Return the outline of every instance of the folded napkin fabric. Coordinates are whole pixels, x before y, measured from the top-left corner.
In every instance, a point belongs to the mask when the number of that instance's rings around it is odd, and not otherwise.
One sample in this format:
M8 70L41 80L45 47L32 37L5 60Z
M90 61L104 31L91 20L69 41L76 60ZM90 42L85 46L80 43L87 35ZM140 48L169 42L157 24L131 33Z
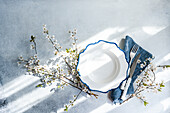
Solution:
M137 44L139 47L138 52L137 50L136 56L140 53L141 55L139 59L139 61L137 65L133 75L132 78L130 85L128 89L127 94L132 94L134 93L134 89L133 84L134 82L141 73L148 65L153 58L154 58L152 54L148 52L136 43L135 42L131 37L127 36L126 36L124 45L124 49L122 50L124 50L126 59L129 64L130 58L130 53L131 49L133 46L133 45ZM112 99L114 103L121 103L124 101L120 99L121 96L123 91L120 88L122 84L123 80L118 87L114 89L111 90L110 98ZM128 73L127 76L125 80L127 80L128 76L129 77ZM132 62L133 64L133 60L132 58Z

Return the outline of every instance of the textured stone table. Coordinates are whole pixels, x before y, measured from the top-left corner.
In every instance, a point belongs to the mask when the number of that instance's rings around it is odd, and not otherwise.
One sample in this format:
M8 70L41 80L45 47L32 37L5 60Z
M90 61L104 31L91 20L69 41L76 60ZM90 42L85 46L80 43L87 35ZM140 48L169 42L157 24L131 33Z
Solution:
M54 93L50 93L49 89L37 89L35 87L39 82L37 77L26 75L24 75L26 70L17 66L17 56L22 55L26 58L32 55L33 53L30 49L29 37L33 34L37 37L38 52L43 64L48 59L53 57L52 47L42 34L42 25L47 23L50 33L55 35L58 41L65 47L70 47L70 44L68 31L74 28L78 29L79 46L84 47L86 44L97 41L100 39L118 42L127 35L132 36L134 40L156 56L155 64L170 64L170 11L170 0L99 0L49 0L51 1L43 0L0 0L0 105L0 112L5 113L18 113L22 112L29 113L51 113L62 112L64 104L67 104L74 94L78 94L78 90L71 87L66 88L63 90L59 90ZM147 95L149 104L146 108L141 101L135 98L126 103L121 106L116 105L112 105L107 96L107 94L99 94L99 98L88 97L82 93L77 102L78 103L67 112L72 113L87 113L91 112L96 113L102 113L106 112L111 113L115 112L118 113L170 113L170 78L168 75L170 72L168 69L157 73L158 80L164 79L166 87L163 89L162 93L155 94L149 93Z

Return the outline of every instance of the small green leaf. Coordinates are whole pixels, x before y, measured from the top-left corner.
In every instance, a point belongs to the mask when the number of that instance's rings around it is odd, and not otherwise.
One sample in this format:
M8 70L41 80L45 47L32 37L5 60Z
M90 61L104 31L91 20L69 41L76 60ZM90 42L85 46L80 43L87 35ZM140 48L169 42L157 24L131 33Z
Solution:
M68 111L68 106L66 104L64 111Z
M55 54L56 55L59 53L56 51Z
M143 83L144 86L149 86L147 84Z
M41 84L39 84L35 87L42 87L44 85Z
M170 65L166 65L165 67L167 68L170 67Z
M144 101L144 106L145 106L150 103L147 103L149 102Z
M66 49L66 52L69 53L69 51L70 50Z
M159 92L161 92L161 89L158 89Z
M165 87L165 85L161 84L160 87Z
M165 84L164 86L163 81L160 85L160 87L165 87Z
M62 85L58 85L57 88L60 88L61 86Z

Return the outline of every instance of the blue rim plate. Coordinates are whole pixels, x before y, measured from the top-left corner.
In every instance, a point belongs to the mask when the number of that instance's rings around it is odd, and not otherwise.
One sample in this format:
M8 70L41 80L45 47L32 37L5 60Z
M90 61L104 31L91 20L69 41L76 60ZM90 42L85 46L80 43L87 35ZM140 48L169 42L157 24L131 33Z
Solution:
M100 40L97 42L88 44L85 49L81 52L80 52L78 60L77 69L80 76L81 81L85 84L86 84L88 88L92 91L103 92L101 93L106 93L112 89L113 89L119 86L119 85L126 77L126 75L128 67L128 63L123 50L119 48L117 44L113 42L103 41L105 40Z

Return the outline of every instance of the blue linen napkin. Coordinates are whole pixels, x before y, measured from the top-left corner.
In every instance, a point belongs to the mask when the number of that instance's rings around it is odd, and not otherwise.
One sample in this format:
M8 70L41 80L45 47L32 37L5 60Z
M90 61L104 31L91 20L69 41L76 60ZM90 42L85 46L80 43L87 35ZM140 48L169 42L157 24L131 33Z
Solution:
M132 80L128 89L127 94L132 94L134 93L134 89L133 84L136 79L137 79L138 75L140 75L143 70L147 67L150 62L151 59L153 59L153 55L152 54L148 52L140 46L137 44L139 47L139 48L136 55L138 55L140 53L141 55L139 59L140 61L141 62L137 64L136 68L132 77ZM126 36L125 40L124 49L123 49L125 53L125 57L126 57L128 64L130 60L130 54L131 48L132 48L134 44L136 44L134 40L131 37L127 36ZM122 103L123 101L124 100L120 99L121 96L123 91L120 88L124 80L123 80L117 88L111 90L110 97L113 101L115 103ZM125 79L126 81L129 76L128 74L127 77L127 78ZM132 62L133 64L133 60L132 58Z

